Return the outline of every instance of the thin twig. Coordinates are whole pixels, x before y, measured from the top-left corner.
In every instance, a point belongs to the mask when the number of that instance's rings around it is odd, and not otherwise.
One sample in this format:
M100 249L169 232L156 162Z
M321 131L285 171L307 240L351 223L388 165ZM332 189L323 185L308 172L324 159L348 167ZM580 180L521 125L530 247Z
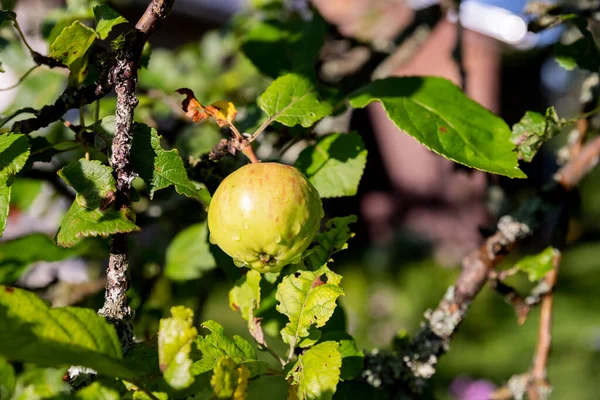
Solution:
M54 122L59 120L68 110L92 103L106 95L112 88L112 83L101 80L99 83L83 87L79 89L67 88L54 104L45 106L39 111L35 117L15 122L11 127L11 131L21 133L28 134L49 125Z
M267 118L260 126L252 135L248 140L251 144L254 140L256 140L259 135L271 124L278 115L277 113L275 116Z
M137 79L137 71L142 50L145 43L169 12L175 0L152 0L136 25L136 29L129 31L123 48L118 52L115 65L110 74L117 96L115 127L115 134L112 146L112 155L109 163L113 168L116 181L116 208L125 208L129 206L131 185L134 175L131 165L131 156L130 152L133 133L133 124L134 110L138 103L136 95ZM129 286L128 238L126 234L115 234L111 243L104 305L99 312L115 325L125 352L133 345L132 311L129 306L126 293Z
M13 21L15 29L16 29L22 41L27 48L31 53L35 53L35 50L31 47L27 41L25 36L19 25L18 21L15 18Z
M561 253L555 249L555 256L553 262L553 269L547 273L543 280L548 287L548 291L543 297L541 304L540 314L540 318L537 347L530 375L530 383L528 392L530 400L545 400L550 392L550 385L547 379L547 365L551 349L552 337L552 319L553 297L553 290L556 284L561 257Z
M8 87L4 88L0 88L0 92L3 91L7 91L15 88L19 86L33 71L39 67L39 65L34 65L23 74L16 83Z
M524 298L512 287L506 284L498 279L490 279L489 281L490 287L504 297L505 301L509 304L513 306L517 315L517 320L520 325L524 324L531 310L531 306L527 303L525 298Z
M600 136L592 139L579 151L578 155L556 173L554 178L561 186L567 190L571 190L578 185L581 180L598 164L600 153Z

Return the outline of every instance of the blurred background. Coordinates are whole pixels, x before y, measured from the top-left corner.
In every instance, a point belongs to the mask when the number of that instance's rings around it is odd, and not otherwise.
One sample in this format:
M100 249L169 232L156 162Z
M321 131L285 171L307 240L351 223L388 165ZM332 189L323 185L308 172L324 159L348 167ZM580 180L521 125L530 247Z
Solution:
M568 131L545 145L532 163L521 166L530 178L523 182L491 176L459 166L432 153L389 124L377 106L324 119L308 136L278 125L261 136L256 155L263 160L278 159L292 164L300 151L323 132L359 131L368 149L367 164L357 196L324 200L327 217L356 214L360 217L348 250L337 255L331 269L343 275L344 296L337 314L363 349L390 348L393 338L416 330L426 308L434 307L457 275L461 258L479 246L500 215L512 211L558 169L556 151L564 145ZM173 92L180 87L192 88L202 104L224 99L234 102L239 111L238 128L251 131L261 116L254 100L270 82L240 51L239 37L244 25L243 16L268 0L177 0L173 12L151 41L152 51L147 67L140 71L137 119L158 129L166 147L177 148L186 162L190 176L214 190L220 178L246 162L240 157L227 157L215 166L206 157L223 135L211 124L191 125L180 110L181 97ZM136 311L136 333L139 339L152 337L171 306L181 304L194 308L198 322L213 318L224 325L227 333L249 337L243 319L228 307L228 290L241 273L219 249L206 243L205 215L200 204L167 190L158 193L152 203L144 195L134 206L142 232L131 236L133 285L130 291L131 305ZM529 110L542 112L553 104L561 117L575 117L580 111L581 85L591 78L583 71L562 69L552 56L552 45L571 33L557 29L533 37L523 30L525 2L498 0L472 3L465 10L462 56L467 93L513 125ZM101 306L108 249L107 240L88 239L74 250L56 250L55 261L41 261L31 243L47 246L74 196L54 173L64 164L83 156L83 150L62 151L14 181L9 222L0 245L0 281L30 288L56 305ZM587 177L569 205L569 233L556 291L553 353L549 365L549 378L555 389L552 399L597 399L600 388L600 296L600 170ZM401 75L439 75L461 84L461 75L455 61L456 27L452 18L445 18L434 1L402 0L315 0L313 4L331 25L327 35L339 39L341 35L383 48L416 18L424 21L376 73L380 76ZM487 287L475 302L432 382L435 399L484 400L494 388L529 368L537 338L538 309L519 327L513 308ZM75 19L89 19L93 0L3 0L3 8L13 8L32 48L47 55L47 43ZM39 108L54 102L67 83L66 71L38 68L13 89L0 91L0 115L5 116L23 107ZM0 76L0 89L12 86L33 64L13 30L5 24L0 30L0 58L7 72ZM336 48L322 50L320 78L333 82L361 56L361 51L346 51L342 39ZM108 2L132 23L138 19L147 4L145 0ZM34 133L56 143L71 139L74 135L60 122ZM250 398L257 398L261 386L268 386L273 398L285 398L285 386L268 377L251 388ZM273 311L273 299L262 311L266 332L276 335L283 321ZM100 100L99 117L114 114L114 96ZM509 282L525 293L532 287L525 277L515 276ZM307 4L302 1L287 1L284 6L303 13ZM37 241L24 245L18 239L35 232ZM510 256L503 265L509 268L525 253ZM73 110L64 119L78 123L79 113ZM91 107L83 111L91 122L95 110ZM90 148L97 160L106 157ZM271 338L277 350L285 346Z

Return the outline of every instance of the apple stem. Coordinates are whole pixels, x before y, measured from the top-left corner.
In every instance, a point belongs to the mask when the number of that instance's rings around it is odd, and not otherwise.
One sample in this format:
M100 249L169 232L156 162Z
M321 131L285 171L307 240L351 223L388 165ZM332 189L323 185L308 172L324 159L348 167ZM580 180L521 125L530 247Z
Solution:
M249 142L246 140L243 141L241 150L244 155L249 158L252 163L260 163L260 161L255 154L253 149Z

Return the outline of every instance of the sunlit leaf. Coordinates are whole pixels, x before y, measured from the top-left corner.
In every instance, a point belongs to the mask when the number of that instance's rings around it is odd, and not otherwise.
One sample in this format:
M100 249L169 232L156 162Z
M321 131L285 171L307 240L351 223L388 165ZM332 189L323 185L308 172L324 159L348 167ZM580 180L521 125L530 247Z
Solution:
M165 379L171 386L177 389L187 388L193 383L194 379L191 373L192 360L190 359L190 355L192 344L196 338L198 333L195 327L193 327L193 311L183 306L171 307L171 318L164 318L160 320L160 324L158 336L159 365Z
M134 373L123 365L121 346L113 326L93 310L73 307L50 308L33 293L17 288L0 286L0 355L12 360L51 366L61 366L80 365L88 367L108 376L127 378L133 377Z
M30 146L26 135L10 133L0 134L0 238L6 226L10 205L10 197L11 193L12 177L20 171L25 165L30 153Z
M435 77L398 77L374 81L351 94L349 98L351 106L355 108L363 108L374 102L381 102L389 117L399 129L404 131L431 150L454 161L474 168L514 178L525 178L525 174L518 168L517 154L510 140L511 133L509 128L503 120L465 95L462 90L446 79Z
M244 319L248 321L253 316L253 310L256 310L260 304L260 286L261 274L258 272L250 269L236 284L229 292L229 306L235 311L239 311Z
M10 133L5 133L0 135L0 181L5 182L9 177L13 176L23 168L29 156L29 143L26 135Z
M58 60L64 64L69 66L77 60L85 56L86 52L92 45L96 37L96 32L79 21L75 21L69 26L65 28L50 46L50 52L49 56Z
M322 100L316 86L312 80L305 76L298 73L290 73L279 78L274 81L257 100L259 106L272 120L280 122L287 126L300 125L304 127L310 127L317 121L328 115L332 112L332 105Z
M364 358L364 354L362 350L360 350L355 340L348 334L342 331L331 332L325 333L321 339L322 342L333 341L337 342L339 345L338 351L339 350L342 360L342 364L340 372L340 379L345 380L350 380L355 378L363 371Z
M319 344L310 349L305 353L299 356L298 360L292 369L288 374L287 378L291 380L291 390L295 391L298 400L331 400L336 390L340 377L340 370L342 363L338 342L328 341Z
M176 149L166 150L161 146L160 137L155 129L151 128L147 125L139 123L135 125L131 152L133 169L145 182L148 188L150 198L152 199L156 191L168 187L172 185L178 193L182 194L188 197L195 198L207 205L210 201L210 195L207 189L197 187L189 178L185 169L183 162Z
M323 137L313 146L305 148L298 157L295 166L304 173L319 192L321 198L348 196L354 196L357 192L359 183L366 165L367 152L360 136L354 132L349 134L331 134Z
M64 217L57 235L57 243L64 247L70 247L80 242L83 237L97 236L106 237L116 233L125 233L139 230L134 221L132 221L127 209L114 210L111 200L114 201L114 195L116 191L115 181L110 167L102 165L100 161L81 159L66 166L58 172L59 176L76 191L76 198Z
M106 39L113 27L128 21L123 17L116 11L107 5L99 5L93 8L96 24L96 31L101 39Z
M342 277L324 266L316 271L298 271L283 278L277 289L276 298L279 302L276 310L289 317L289 322L281 331L283 341L293 347L297 344L299 339L307 337L311 326L322 327L331 317L336 306L337 297L345 295L340 285Z
M546 274L552 270L557 251L553 247L549 247L537 254L524 257L516 263L516 267L527 274L530 281L534 282L543 278Z

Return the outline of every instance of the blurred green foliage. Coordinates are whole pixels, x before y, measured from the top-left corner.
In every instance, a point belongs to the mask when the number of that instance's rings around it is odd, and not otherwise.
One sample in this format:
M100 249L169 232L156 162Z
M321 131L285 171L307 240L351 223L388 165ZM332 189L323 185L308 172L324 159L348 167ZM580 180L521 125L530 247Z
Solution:
M244 161L232 158L206 169L206 155L223 136L214 124L191 125L180 115L181 96L174 91L182 87L192 88L203 104L225 99L234 102L239 112L239 126L251 131L264 117L253 103L270 82L240 50L244 45L235 32L247 26L242 16L232 22L235 28L208 32L199 39L167 48L152 48L148 66L139 73L140 103L136 111L136 119L158 129L165 149L178 148L190 177L209 186ZM252 343L246 321L229 307L228 291L242 273L216 246L200 243L188 250L206 255L205 260L195 260L184 281L179 274L162 273L168 265L181 265L182 261L168 254L172 246L186 246L172 239L196 229L204 235L203 225L206 215L201 205L168 189L157 193L152 204L144 193L144 185L139 179L133 184L142 194L134 206L142 232L131 236L132 286L129 291L132 307L136 309L135 332L139 339L150 339L158 331L160 318L168 317L172 305L183 305L194 310L194 327L207 320L217 320L229 335L237 334ZM402 241L401 231L390 249L368 249L350 245L352 252L338 257L329 268L343 276L342 285L345 293L332 321L346 327L361 349L389 348L393 339L404 331L414 332L426 309L435 306L457 274L457 268L442 268L428 254L408 260L402 255L415 252L411 244ZM600 384L595 378L600 372L600 273L600 170L596 170L583 182L580 192L581 208L574 206L571 224L571 243L563 255L555 301L554 345L549 368L549 377L555 388L553 399L596 399ZM475 301L449 352L442 360L432 384L436 398L449 400L448 386L458 376L490 380L499 386L512 375L527 371L533 356L537 335L538 309L534 310L524 326L518 326L513 310L498 294L486 289ZM54 101L68 84L64 72L40 68L23 81L9 107L1 112L4 116L24 107L39 108ZM64 371L19 364L15 388L0 388L0 394L14 390L16 399L47 398L67 393L68 386L61 379ZM68 8L49 12L41 27L42 34L51 41L76 19L93 20L91 9L95 2L67 1ZM259 311L270 344L279 354L288 350L278 333L287 321L275 311L274 284L265 281L261 283L263 306ZM0 30L2 63L17 75L23 74L32 64L13 32L5 27ZM13 185L12 206L25 213L33 204L32 195L42 186L40 177L19 177ZM288 390L285 382L277 377L263 376L249 387L249 399L264 399L266 390L273 399L284 398ZM276 157L290 138L289 131L277 126L283 140L272 139L268 131L259 145L265 159ZM115 97L105 97L97 105L84 108L84 119L88 124L114 113ZM74 139L75 134L58 122L34 134L55 144ZM99 309L103 299L100 291L79 301L78 305ZM84 151L75 150L58 154L57 158L63 165L80 158ZM93 258L106 258L108 250L107 241L95 240ZM522 291L532 288L523 276L513 282ZM265 352L258 352L258 358L273 365L273 361ZM89 149L94 159L105 157L91 145ZM64 118L78 124L78 114L68 113ZM12 374L0 361L1 374ZM30 264L30 259L18 263L21 270ZM504 265L509 268L518 258L512 257ZM91 248L87 238L82 248ZM205 179L206 170L210 171L211 179ZM392 257L381 257L384 252L391 253Z

